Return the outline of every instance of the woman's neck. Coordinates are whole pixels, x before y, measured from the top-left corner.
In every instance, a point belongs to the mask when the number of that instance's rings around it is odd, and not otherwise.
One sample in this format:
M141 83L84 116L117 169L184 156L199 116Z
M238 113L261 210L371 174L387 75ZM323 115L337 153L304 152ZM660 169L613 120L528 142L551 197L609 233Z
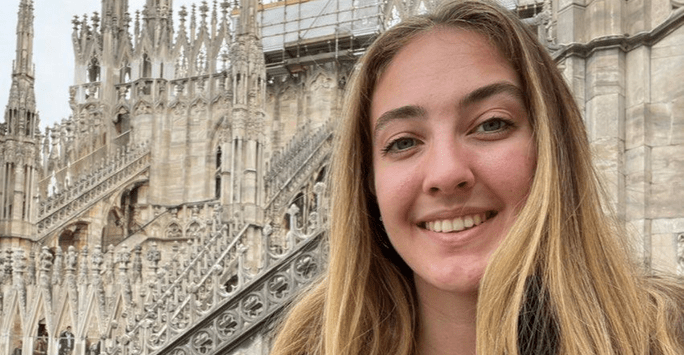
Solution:
M415 278L419 306L418 355L476 355L476 317L477 291L470 294L458 294L437 289Z

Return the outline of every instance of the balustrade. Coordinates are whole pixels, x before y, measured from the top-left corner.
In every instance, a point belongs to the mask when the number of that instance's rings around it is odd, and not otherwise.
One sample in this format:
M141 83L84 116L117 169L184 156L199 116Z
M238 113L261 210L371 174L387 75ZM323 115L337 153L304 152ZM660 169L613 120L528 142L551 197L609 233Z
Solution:
M302 228L293 222L284 243L279 243L279 248L272 248L275 237L270 226L244 225L234 234L229 224L221 219L221 207L215 204L213 212L197 219L197 207L193 207L193 220L201 222L193 238L189 238L185 244L162 239L132 248L123 245L104 250L99 246L77 250L73 246L64 251L58 247L52 251L45 247L39 250L8 249L0 253L0 310L10 309L11 301L16 299L24 310L54 309L68 305L72 312L70 318L79 322L72 327L78 330L74 355L83 355L88 347L98 346L103 354L204 354L231 347L244 340L244 336L277 312L292 299L299 289L311 283L322 268L325 258L321 240L324 228L323 210L315 210L313 227ZM95 339L84 332L92 321L102 324L117 324L118 331L101 332ZM54 329L52 334L47 334L48 342L57 343L56 337L65 329ZM35 334L25 334L24 341L36 342ZM298 211L294 206L288 213L296 222ZM320 184L315 191L318 201L324 192ZM249 252L251 248L267 251L263 253ZM48 318L60 315L47 312Z
M150 149L148 144L144 143L132 149L128 146L117 151L116 155L110 160L102 162L84 175L67 189L49 197L40 203L38 213L38 234L41 239L56 228L79 213L86 207L114 188L136 175L148 167L150 163Z
M331 150L330 140L332 136L334 126L333 122L329 122L313 134L308 131L303 131L296 135L287 145L285 149L281 152L276 153L270 161L270 168L264 177L267 193L268 204L265 210L270 211L275 206L281 206L285 203L283 193L286 191L291 192L292 187L301 184L301 179L308 174L307 168L318 166L329 154Z

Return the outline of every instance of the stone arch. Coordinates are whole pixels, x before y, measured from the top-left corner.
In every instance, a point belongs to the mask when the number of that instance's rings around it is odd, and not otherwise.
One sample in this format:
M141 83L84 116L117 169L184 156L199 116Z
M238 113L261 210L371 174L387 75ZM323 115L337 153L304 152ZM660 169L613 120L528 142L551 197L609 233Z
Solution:
M203 233L204 233L205 229L197 220L194 220L190 222L185 231L185 236L188 238L196 239L200 238Z
M120 197L119 204L121 208L123 227L124 234L127 236L142 231L143 222L141 216L141 203L144 199L146 182L139 182L132 184L129 189L124 190Z
M209 103L202 97L198 97L198 98L192 101L190 110L193 117L195 119L200 118L196 116L205 114L209 106Z
M169 106L170 111L174 117L174 120L178 119L186 115L187 113L187 104L179 99L175 99Z
M139 115L150 114L152 111L152 105L148 102L144 100L141 100L135 105L134 110L135 115Z
M82 249L83 246L87 245L88 241L87 238L88 234L89 224L83 221L79 221L69 225L60 232L58 239L58 244L62 250L68 250L69 246L74 246L78 250Z
M130 62L126 56L122 61L122 63L121 67L119 71L119 82L123 84L131 81L131 67Z
M177 222L173 221L174 222L169 223L165 229L165 233L164 237L167 239L175 239L182 238L183 234L182 230L180 226Z
M117 246L124 238L123 221L123 213L119 207L113 206L107 214L105 226L103 227L102 236L102 245L112 245Z
M115 129L117 136L122 134L130 130L130 111L126 107L122 105L118 109L114 122Z

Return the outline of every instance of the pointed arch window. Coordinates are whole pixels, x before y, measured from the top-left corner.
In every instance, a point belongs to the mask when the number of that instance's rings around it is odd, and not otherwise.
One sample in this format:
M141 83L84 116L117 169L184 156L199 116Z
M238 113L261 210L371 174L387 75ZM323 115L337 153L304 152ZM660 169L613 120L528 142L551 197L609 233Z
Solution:
M58 243L62 250L68 250L69 246L73 246L80 249L83 244L87 242L87 240L89 225L83 222L78 222L69 226L62 231L59 236Z
M120 83L126 83L130 82L131 78L131 68L130 64L128 60L124 60L122 64L122 66L120 70Z
M222 158L222 148L220 147L218 147L216 155L216 168L217 170L221 168Z
M124 226L122 212L119 208L114 207L108 212L107 217L106 223L102 230L102 245L116 245L124 239Z

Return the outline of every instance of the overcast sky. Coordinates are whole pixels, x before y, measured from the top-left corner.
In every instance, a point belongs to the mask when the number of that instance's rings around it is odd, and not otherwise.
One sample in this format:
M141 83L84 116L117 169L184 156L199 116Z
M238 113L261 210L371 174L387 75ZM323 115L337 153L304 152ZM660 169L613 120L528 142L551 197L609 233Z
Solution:
M69 116L70 110L68 103L68 87L74 83L74 64L73 47L71 42L72 26L71 22L74 15L81 17L87 13L89 18L94 11L101 12L101 0L34 0L35 13L34 26L34 55L33 59L36 69L36 99L41 121L42 128ZM12 63L16 54L16 26L20 0L0 0L0 7L3 11L0 23L0 108L0 121L4 123L4 114L8 99L11 83ZM193 3L199 4L200 0L173 0L174 14L174 22L177 23L177 15L181 5L189 6ZM133 18L136 10L141 10L146 0L129 0L130 12Z

